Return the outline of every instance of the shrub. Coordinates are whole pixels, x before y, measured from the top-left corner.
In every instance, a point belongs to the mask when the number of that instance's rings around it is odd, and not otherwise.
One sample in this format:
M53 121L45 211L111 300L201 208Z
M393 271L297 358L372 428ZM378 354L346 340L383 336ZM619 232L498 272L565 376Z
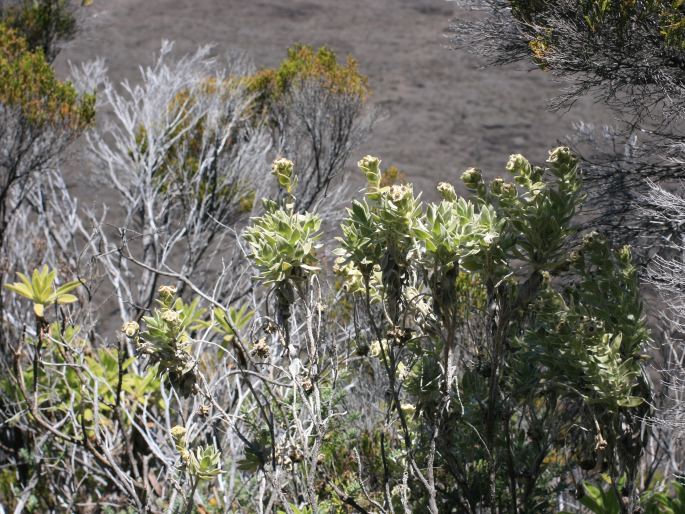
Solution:
M0 24L0 127L0 232L0 249L4 242L7 226L10 222L12 214L25 198L30 189L26 186L36 174L46 170L54 158L90 126L94 118L95 96L90 94L80 95L70 83L59 81L41 52L31 52L25 40L13 30Z
M564 486L550 478L568 476L572 469L604 462L615 481L626 472L634 479L643 442L618 442L625 425L639 431L639 413L647 391L641 377L640 351L648 338L642 319L638 285L628 249L612 252L601 237L590 233L580 245L573 243L572 219L582 199L576 159L564 148L551 152L548 170L532 166L522 156L513 156L507 166L515 183L497 179L486 185L479 170L467 170L462 179L475 196L475 203L457 197L449 184L441 184L442 202L422 208L409 186L379 186L379 160L368 157L359 163L368 178L367 201L355 201L343 226L341 270L347 262L353 265L347 279L361 281L363 287L351 288L367 317L357 325L358 337L371 340L371 351L381 362L389 383L388 415L398 433L404 472L410 475L409 489L396 500L433 512L493 508L498 505L530 512L552 510L551 500ZM403 487L400 473L386 478L390 487ZM371 291L380 298L374 306Z
M359 73L357 69L357 63L352 57L348 57L345 65L339 64L335 53L326 47L322 47L315 51L312 47L300 44L287 49L287 56L277 69L262 69L248 80L248 89L257 95L258 106L268 111L272 109L273 105L302 83L310 81L317 82L325 89L335 94L355 96L364 101L370 93L367 78Z
M59 44L73 38L78 29L77 16L77 10L79 5L71 0L6 0L0 7L0 22L13 29L25 39L31 51L41 50L48 62L53 61L60 50ZM92 0L81 0L80 6L89 6Z
M264 115L271 130L277 155L287 155L299 167L301 179L296 197L297 208L310 209L319 204L323 198L329 195L335 198L340 175L352 149L359 144L371 129L376 115L367 108L370 91L367 77L358 71L356 61L349 56L344 64L338 62L336 55L325 46L317 50L305 45L296 45L288 50L287 56L277 69L262 69L248 79L247 89L255 95L255 109Z
M616 508L623 514L638 509L677 508L680 486L663 481L648 491L654 472L644 466L646 449L653 441L643 422L651 416L653 390L644 368L644 348L651 342L642 311L638 274L630 246L614 247L603 234L583 230L576 219L585 197L578 158L565 146L552 150L544 168L514 154L505 167L509 177L487 181L475 167L462 174L465 198L448 181L438 184L439 202L424 203L398 169L382 169L380 159L368 155L357 163L367 182L363 197L351 201L334 240L322 226L336 221L333 210L315 210L365 125L366 83L352 62L341 66L330 51L297 46L279 69L250 76L241 68L224 70L202 50L169 64L167 43L154 66L142 70L143 84L117 89L102 76L99 63L83 68L88 84L100 81L111 122L86 133L99 176L110 180L122 204L127 225L114 234L94 212L89 212L96 236L89 235L84 220L63 213L74 205L54 169L24 196L41 208L45 231L32 231L27 214L14 224L9 252L16 266L51 261L7 286L3 299L3 377L0 381L1 443L0 502L18 512L59 512L78 508L127 512L468 512L552 512L584 491L583 506ZM92 120L92 97L80 97L66 85L48 80L36 103L9 87L4 106L27 125L47 132L70 128L74 137ZM93 260L92 268L55 264L81 234ZM112 290L124 325L113 335L97 317ZM263 161L273 145L279 151L292 147L297 158L273 160L273 187L263 184ZM246 226L237 223L244 196L263 197ZM21 239L23 233L49 236L45 253L34 255ZM49 211L68 221L53 233ZM49 92L64 87L59 102L51 104ZM60 282L73 268L79 280ZM309 151L322 158L312 168ZM42 91L40 81L26 90Z
M616 1L591 0L579 2L560 0L551 2L487 0L487 15L476 21L455 22L453 42L485 55L494 63L531 59L545 71L563 80L568 86L554 102L554 107L569 107L582 96L590 94L615 112L619 125L598 131L588 124L579 123L577 133L569 139L578 152L583 152L584 182L588 197L583 215L586 225L603 231L613 242L631 242L637 262L646 267L652 284L661 294L661 300L652 304L649 314L654 317L653 327L664 334L661 343L651 348L653 374L661 376L654 391L655 415L646 420L658 441L646 459L666 474L678 473L682 465L682 415L685 398L681 384L685 372L681 364L682 282L678 277L682 267L682 195L677 190L682 179L683 147L682 127L683 95L683 22L685 14L683 3L656 0ZM663 455L669 455L669 464L664 464ZM649 487L649 479L641 487Z

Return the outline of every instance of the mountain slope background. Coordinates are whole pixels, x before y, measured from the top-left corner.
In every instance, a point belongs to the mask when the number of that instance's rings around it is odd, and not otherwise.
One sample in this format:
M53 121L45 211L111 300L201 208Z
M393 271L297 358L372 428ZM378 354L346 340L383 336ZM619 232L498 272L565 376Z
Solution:
M547 112L546 104L561 88L549 74L533 67L514 66L482 69L486 62L463 51L451 50L444 35L451 18L473 15L460 10L455 2L432 0L113 0L96 2L86 10L83 29L58 57L57 68L65 76L68 61L76 62L104 56L114 80L136 80L138 66L151 63L163 39L175 40L175 53L189 53L202 44L214 43L216 53L245 52L258 67L278 65L288 46L298 42L317 46L328 45L342 57L347 53L358 59L360 70L368 75L373 92L372 101L385 115L357 156L373 153L382 157L385 166L393 164L403 170L418 189L431 190L440 179L455 182L465 167L480 166L489 175L501 174L510 153L521 153L536 161L545 160L546 151L572 130L574 121L604 123L612 121L605 111L588 101L578 103L570 113Z

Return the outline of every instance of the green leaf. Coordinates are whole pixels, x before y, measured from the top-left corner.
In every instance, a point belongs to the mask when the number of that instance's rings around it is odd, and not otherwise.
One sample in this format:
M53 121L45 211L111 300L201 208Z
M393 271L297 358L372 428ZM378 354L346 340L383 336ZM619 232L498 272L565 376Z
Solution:
M58 296L57 301L58 304L65 304L72 303L77 301L77 297L73 295L69 294L63 294Z
M77 288L77 287L81 286L81 282L77 280L66 283L58 288L55 293L58 296L69 292Z
M12 284L5 284L5 288L18 294L28 299L33 299L33 294L32 289L28 285L17 283Z
M637 407L644 403L644 399L636 396L630 396L628 397L617 400L617 404L622 407L628 408L632 408Z

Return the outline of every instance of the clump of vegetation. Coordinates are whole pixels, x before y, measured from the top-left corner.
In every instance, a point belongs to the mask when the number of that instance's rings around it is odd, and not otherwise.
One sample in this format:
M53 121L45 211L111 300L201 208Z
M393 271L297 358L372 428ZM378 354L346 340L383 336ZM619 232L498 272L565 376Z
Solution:
M639 502L640 459L646 442L640 435L639 421L648 411L649 386L642 378L642 351L649 338L643 320L636 273L627 247L614 252L599 234L576 240L573 219L583 197L576 158L564 147L551 151L547 169L535 166L517 154L506 165L512 179L485 182L479 169L466 170L462 178L472 198L460 198L448 182L438 186L442 201L424 205L409 184L383 185L380 159L368 156L358 163L367 180L366 198L352 202L337 247L336 269L346 286L338 290L325 287L327 245L319 241L319 216L295 209L298 177L292 161L277 159L272 170L281 193L278 201L264 199L265 214L254 218L244 235L264 303L255 316L226 306L188 280L181 281L201 296L186 304L171 285L159 287L157 307L140 321L127 321L116 350L83 350L92 344L78 338L83 331L61 312L62 324L48 322L45 309L38 312L37 346L29 360L20 349L35 344L25 337L15 351L15 370L28 365L26 372L11 374L4 393L19 392L15 421L23 437L57 423L50 437L116 478L99 489L118 498L121 506L193 509L193 505L246 510L268 502L263 495L219 494L212 484L226 473L245 490L257 491L264 479L280 492L274 504L288 512L307 504L313 511L338 512L347 507L439 511L509 507L524 511L549 511L579 473L593 481L601 470L612 485ZM76 301L70 294L77 282L54 288L55 274L44 270L10 288L42 305ZM155 472L176 477L181 495L131 481L127 467L140 465L152 450L161 456ZM344 393L361 388L387 392L360 402ZM333 456L343 452L358 462L342 471ZM339 317L335 305L344 299L355 315ZM66 394L73 402L57 409L52 404ZM30 475L33 465L17 453L15 457ZM226 430L220 439L210 435L218 425ZM129 447L129 452L111 454L113 446ZM55 480L75 480L69 473L54 476ZM126 342L132 342L139 359L130 354ZM359 446L352 434L367 433Z
M649 361L650 373L662 377L655 384L650 400L656 411L644 419L644 428L657 443L646 450L642 462L668 477L682 469L683 376L681 331L683 318L682 299L682 225L683 201L677 185L682 181L682 136L684 15L683 3L657 0L609 1L590 0L581 2L562 0L549 2L487 0L485 17L455 23L453 40L457 46L480 53L496 64L531 59L546 72L553 74L567 83L565 89L553 102L553 108L569 107L582 96L591 94L594 100L612 109L619 121L617 126L596 130L589 124L579 123L577 133L569 138L583 162L585 191L588 195L584 215L585 227L599 231L619 245L629 241L636 260L660 295L662 304L652 303L650 313L660 320L654 324L662 339L648 352L654 359ZM633 512L636 508L669 510L668 503L637 506L637 500L624 493L634 486L627 476L618 482L593 491L581 503L594 512ZM671 488L656 481L657 497ZM647 491L653 482L646 480L640 486Z
M41 50L48 62L52 62L60 50L60 43L71 40L78 30L77 12L79 8L90 5L93 0L82 0L78 2L70 0L9 0L0 7L0 22L16 31L27 43L31 51Z
M52 160L87 129L92 125L94 118L95 94L79 94L72 84L60 81L40 50L32 51L24 38L14 30L0 23L0 148L0 252L6 241L7 228L12 221L18 205L25 201L30 189L26 186L39 175L45 172Z
M97 62L76 73L102 90L104 123L94 124L94 97L56 79L43 54L11 28L0 28L0 113L9 124L0 129L4 178L0 312L0 509L31 513L84 511L205 514L225 512L312 513L479 513L590 512L619 514L680 512L684 487L668 473L678 451L661 458L664 436L653 419L667 419L653 408L663 386L650 379L647 352L662 341L648 331L633 249L583 225L580 214L587 195L579 157L567 147L555 148L541 167L516 154L507 161L504 177L490 180L476 167L463 172L464 197L451 182L438 183L439 201L425 203L402 172L369 155L357 162L367 186L340 216L327 197L354 146L370 128L368 83L352 59L341 65L330 50L295 46L275 70L222 69L205 48L171 63L167 44L152 67L142 69L141 85L114 88ZM98 177L112 185L123 209L124 228L112 230L106 212L79 210L53 159L87 128L86 146ZM585 31L600 33L606 20L634 20L655 4L587 2L573 19ZM553 72L563 40L551 24L525 42L526 55ZM679 320L683 270L664 258L657 270ZM516 21L538 29L550 6L543 2L507 2ZM108 299L124 323L119 332L108 329ZM680 214L682 206L654 185L652 195ZM2 277L16 271L17 282Z
M315 51L311 46L299 44L288 49L287 55L278 68L261 70L248 80L248 90L256 95L258 108L270 110L276 103L294 89L299 87L304 82L316 82L326 90L334 94L357 97L365 101L370 93L367 77L359 73L357 63L350 55L344 64L338 63L337 57L334 52L326 47L322 47Z
M53 70L41 53L32 52L24 39L15 31L0 24L0 77L0 100L5 108L17 108L28 124L37 126L50 125L62 127L73 132L80 132L92 122L94 115L95 95L80 96L71 84L61 82L57 79Z
M643 323L636 278L627 249L615 254L598 235L589 235L577 250L568 247L574 232L571 221L582 200L576 159L564 148L551 151L548 170L536 167L517 154L507 164L514 182L497 179L487 185L478 169L465 172L462 180L475 196L475 203L456 196L454 188L445 182L438 187L444 200L423 208L409 186L380 186L379 160L368 157L359 163L368 180L367 201L354 203L343 226L341 257L353 266L349 279L363 285L352 289L366 316L357 336L371 340L371 350L387 373L391 400L387 408L398 434L396 450L403 449L405 472L418 481L406 494L414 509L436 512L507 505L525 512L553 509L549 496L559 484L552 485L548 477L569 475L585 458L610 463L615 481L628 472L633 477L642 447L638 440L629 449L616 444L616 429L635 417L645 398L639 353L648 339ZM615 287L615 302L605 303L608 283ZM382 310L371 303L372 288L378 296ZM621 316L607 306L620 306ZM401 485L399 471L392 487Z
M264 116L272 134L278 155L286 155L301 168L303 179L300 183L296 198L297 208L310 209L319 203L323 197L334 192L352 147L358 145L368 133L374 121L374 114L367 107L370 96L370 90L367 77L358 70L357 62L351 57L341 64L333 51L325 47L316 50L308 45L296 45L288 49L287 55L277 69L262 69L247 79L247 90L254 95L254 109L259 115Z

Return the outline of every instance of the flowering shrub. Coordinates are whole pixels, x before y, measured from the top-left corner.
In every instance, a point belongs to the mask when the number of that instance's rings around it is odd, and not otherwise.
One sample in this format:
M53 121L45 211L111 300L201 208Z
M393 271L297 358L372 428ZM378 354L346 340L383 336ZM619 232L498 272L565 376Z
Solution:
M196 360L192 357L191 348L192 340L189 333L192 329L203 325L198 321L203 312L198 309L196 301L186 306L180 298L175 298L176 290L170 286L162 286L159 290L160 295L159 308L154 309L151 316L143 316L144 329L142 331L137 322L131 321L125 324L122 330L135 344L139 355L148 355L150 364L156 367L159 373L163 373L167 375L170 382L186 396L197 390L196 385Z
M603 234L579 230L576 219L584 196L577 157L564 146L551 151L546 166L536 166L517 153L504 166L508 177L490 180L476 167L462 173L465 197L449 181L438 184L439 201L425 203L398 169L382 169L380 159L368 155L357 163L367 183L362 197L352 201L335 233L321 227L337 221L329 204L316 209L364 128L360 122L368 87L352 60L341 66L330 51L296 46L279 69L249 75L222 71L203 49L169 66L167 44L154 66L143 70L143 85L117 90L104 78L101 85L113 121L88 133L89 150L122 199L128 225L113 236L94 213L88 213L96 236L79 220L66 191L42 182L30 200L61 213L67 225L53 233L48 215L41 218L45 232L34 232L28 214L13 226L8 262L30 269L39 258L15 240L22 231L49 235L44 265L4 286L0 312L0 413L0 508L20 512L100 511L165 513L274 512L401 512L530 513L572 508L576 494L586 508L612 504L623 514L639 504L653 510L677 501L660 489L648 490L643 456L652 441L642 425L651 414L653 390L642 363L650 338L643 315L637 272L630 247L613 248ZM5 28L5 93L0 79L0 107L26 130L70 140L91 123L94 97L77 95L70 85L56 82L37 54ZM271 145L277 151L292 149L297 158L273 161L271 187L256 175ZM118 334L96 319L111 295L124 322ZM247 190L252 216L247 226L228 227ZM59 258L85 242L88 259L73 258L67 267ZM42 77L22 90L18 84L35 71ZM321 128L312 142L308 126ZM72 272L79 280L57 281Z
M512 156L507 166L514 183L496 179L487 184L478 169L467 170L461 178L474 196L474 203L458 197L448 183L439 184L442 201L423 208L409 186L379 187L379 160L367 157L359 163L368 180L367 201L354 203L343 226L340 253L351 281L357 274L366 286L353 290L368 320L359 324L359 337L372 339L371 354L380 360L387 374L390 398L388 416L395 421L406 472L416 479L416 489L398 495L397 502L412 501L433 512L508 504L521 505L525 512L550 509L547 472L564 475L587 458L610 462L616 480L626 471L634 475L641 450L639 439L626 446L615 439L627 422L637 423L633 412L643 404L646 384L641 378L640 351L648 339L642 318L637 281L628 249L613 253L599 236L590 234L574 252L572 219L582 199L576 159L563 147L550 152L549 169L535 167L520 155ZM382 310L371 303L371 290L380 291ZM581 442L591 436L597 442L587 455ZM441 494L448 482L457 491L452 498ZM438 478L422 471L431 467L442 470ZM486 301L480 304L472 300L481 293ZM473 277L464 288L463 276ZM564 457L546 458L553 453Z
M243 234L256 272L255 312L229 307L187 282L201 296L185 303L174 286L161 286L151 313L126 323L116 351L100 350L83 362L74 356L89 344L70 340L80 331L74 323L52 324L49 340L40 330L32 370L11 377L21 393L15 418L25 430L34 422L43 429L64 415L52 435L114 478L98 487L125 504L154 511L178 508L221 512L227 509L340 512L346 509L444 512L510 509L523 512L550 511L572 485L572 475L594 480L600 471L627 495L638 496L639 464L644 445L638 424L648 411L649 385L642 375L642 351L649 338L642 315L636 272L628 247L615 251L595 232L578 238L572 220L583 198L577 160L566 148L552 150L546 168L531 165L523 156L513 155L506 167L512 180L485 181L479 169L468 169L462 177L471 197L462 199L450 183L439 184L440 201L424 205L410 184L382 185L381 160L367 155L358 164L367 181L365 198L352 201L334 249L322 239L318 215L296 209L297 174L293 162L278 158L271 169L281 191L277 200L264 200L264 213L254 218ZM10 288L40 303L58 302L76 283L57 289L38 271L42 301L25 282ZM58 368L43 368L45 342L64 349ZM159 478L133 477L127 469L146 461ZM330 253L336 256L337 289L325 287ZM82 414L71 419L69 407L53 403L56 396L70 395ZM77 394L59 385L62 366L69 385ZM33 401L51 383L52 396ZM352 312L351 317L337 306L343 301Z

